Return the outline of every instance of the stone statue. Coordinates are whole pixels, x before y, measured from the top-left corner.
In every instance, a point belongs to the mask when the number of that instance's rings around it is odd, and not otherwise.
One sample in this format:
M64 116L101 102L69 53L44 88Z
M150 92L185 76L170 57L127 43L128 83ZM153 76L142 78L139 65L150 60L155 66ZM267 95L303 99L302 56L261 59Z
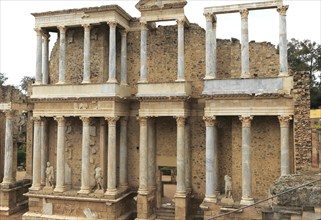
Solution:
M96 167L95 170L95 177L97 190L101 190L103 189L102 184L102 178L103 180L102 173L102 169L100 167Z
M225 198L232 198L232 180L230 176L226 175L224 176L225 186Z
M53 181L54 183L54 169L52 165L51 165L49 161L47 162L46 175L46 187L52 187L54 186Z

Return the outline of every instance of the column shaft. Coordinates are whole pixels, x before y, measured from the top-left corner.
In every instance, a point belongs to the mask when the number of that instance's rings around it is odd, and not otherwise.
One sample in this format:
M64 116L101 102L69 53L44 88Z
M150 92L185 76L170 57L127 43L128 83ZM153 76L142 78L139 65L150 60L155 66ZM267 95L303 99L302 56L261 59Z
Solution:
M116 77L116 27L117 23L113 22L110 22L108 23L110 28L109 33L110 34L109 37L109 77L108 82L115 83L113 82L117 82Z
M44 117L41 122L40 128L41 132L41 138L40 136L41 142L41 185L45 185L46 183L46 165L48 161L48 142L47 125L47 121Z
M127 85L127 30L123 30L121 34L122 37L121 42L121 84Z
M185 163L185 176L186 188L190 190L192 189L191 168L191 156L190 139L190 133L191 135L190 129L190 125L188 122L185 127Z
M35 84L41 84L42 78L41 80L42 70L42 32L41 28L35 28L37 38L36 55L36 69Z
M13 154L13 150L14 152L13 145L13 118L14 114L13 111L7 111L6 114L6 121L5 140L5 148L4 167L4 173L3 184L9 184L14 182L15 181L15 177L13 175L13 159L14 161Z
M64 84L65 82L65 65L66 47L66 29L64 26L60 26L59 29L59 46L60 44L59 51L59 79L58 84Z
M128 187L127 168L127 130L128 118L126 117L122 117L121 120L120 125L121 123L120 134L120 162L119 160L120 166L120 173L119 178L120 186L126 188Z
M289 116L278 116L280 124L280 139L281 145L281 176L289 175L290 173L290 158L289 139L289 122L291 119L291 117Z
M239 118L242 122L242 196L241 205L246 205L253 204L254 202L253 198L251 198L252 194L252 185L251 164L251 120L254 118L251 116L243 116Z
M108 122L108 173L107 188L106 195L113 195L117 194L117 193L116 184L117 186L116 171L117 167L116 166L116 159L117 155L116 148L116 124L119 117L107 117L106 119Z
M248 10L246 9L244 9L240 11L241 15L241 51L242 69L241 78L248 78L250 77L249 68L249 42L248 23Z
M46 31L43 35L43 41L44 39L43 48L43 59L42 64L43 66L42 81L43 84L48 84L49 80L49 41L50 35Z
M101 118L100 121L100 168L102 169L103 181L103 189L106 189L107 187L107 156L106 141L106 137L107 131L106 126L106 122L104 118Z
M214 79L216 76L216 28L216 16L211 14L206 14L206 62L206 74L205 79ZM214 19L214 24L213 22Z
M140 74L140 81L143 82L147 82L147 43L148 33L147 24L145 23L141 23L141 42L140 57L141 61Z
M147 183L148 175L147 171L148 163L148 134L147 123L148 119L144 117L142 117L138 120L140 120L140 137L139 156L139 161L140 159L139 166L139 188L138 193L141 194L147 194Z
M177 81L185 81L184 75L185 71L185 67L184 50L184 27L185 21L183 20L179 20L177 21L178 27L178 72Z
M58 122L57 129L57 150L56 175L56 185L54 191L57 192L61 192L65 191L65 156L64 158L65 152L65 118L63 117L57 117L54 119Z
M278 7L279 17L279 53L280 67L280 71L279 75L282 76L287 76L288 74L288 67L287 48L287 37L286 18L286 12L288 8L288 6L280 6L282 7Z
M41 134L40 126L40 122L41 122L40 118L36 117L38 118L33 118L34 122L34 129L33 148L33 170L32 183L31 190L40 190L41 186L41 173L40 175L41 169L41 141L40 132Z
M177 124L177 184L176 195L183 195L186 193L185 174L185 145L184 143L185 137L184 138L185 133L185 118L183 117L178 117L176 118Z
M156 139L155 119L153 118L148 121L148 188L151 188L149 189L154 190L156 187Z
M87 25L83 25L84 29L84 65L83 79L82 83L90 83L90 25L86 24Z
M89 124L90 122L90 118L88 117L83 117L79 118L81 119L83 123L82 140L82 155L81 174L81 186L80 191L77 192L81 194L86 194L90 193L90 179L89 181L90 173L89 167L90 163L90 128Z

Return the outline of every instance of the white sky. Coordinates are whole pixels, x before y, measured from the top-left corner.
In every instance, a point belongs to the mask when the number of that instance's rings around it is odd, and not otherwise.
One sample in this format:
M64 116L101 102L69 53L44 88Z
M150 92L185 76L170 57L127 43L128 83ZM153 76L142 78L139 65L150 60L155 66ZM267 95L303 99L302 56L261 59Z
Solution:
M62 0L44 0L32 1L0 0L0 72L5 73L8 78L7 84L19 85L22 76L34 76L35 70L36 35L34 29L34 17L29 13L50 11L74 8L91 7L112 4L117 4L129 13L132 17L139 17L141 13L134 7L138 0L120 0L116 1L110 0L90 1ZM287 14L287 23L288 39L295 38L299 40L309 39L321 45L321 0L284 0L284 5L290 5ZM250 11L249 18L249 38L258 42L267 41L278 45L279 15L274 8L268 10ZM201 27L205 28L205 18L203 14L204 7L208 7L220 5L237 4L252 2L257 2L262 0L227 0L223 1L209 0L205 1L201 0L188 0L188 4L185 8L185 14L191 23L198 23ZM240 39L240 17L239 13L224 15L218 15L217 32L217 37L223 39L229 39L232 37ZM54 44L55 38L54 34L51 35L50 47Z

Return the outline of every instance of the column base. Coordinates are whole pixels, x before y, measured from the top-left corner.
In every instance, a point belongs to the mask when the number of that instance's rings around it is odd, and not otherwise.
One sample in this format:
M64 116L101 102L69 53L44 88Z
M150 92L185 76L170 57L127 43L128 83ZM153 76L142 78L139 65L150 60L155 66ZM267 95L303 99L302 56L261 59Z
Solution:
M138 194L143 195L148 195L148 190L146 189L138 189Z
M215 79L215 76L208 75L204 77L204 80L211 80Z
M240 78L250 78L250 73L242 73Z
M288 72L281 72L277 75L280 77L285 77L289 76Z
M181 191L183 192L176 192L174 196L176 198L186 198L187 194L186 196L186 191Z
M82 84L88 84L92 82L89 80L84 80L83 79Z
M185 79L178 79L176 80L174 81L176 82L185 82Z
M217 201L218 201L216 196L207 196L205 197L203 202L210 203L217 203Z
M36 82L32 84L34 85L41 85L43 83L40 81L34 81Z
M115 79L110 79L105 83L117 83L117 80Z
M3 183L2 181L1 185L11 185L15 183L15 179L13 178L3 178Z
M86 195L90 193L91 192L89 188L84 188L86 189L81 189L76 193L79 194L85 194Z
M65 84L65 82L63 81L59 81L55 84Z
M66 191L66 190L65 186L56 186L54 190L54 192L62 193L62 192Z
M39 191L41 189L41 185L33 185L28 189L31 191Z
M252 198L244 198L242 197L240 204L241 205L245 206L254 204L254 199Z
M148 83L148 81L146 80L139 80L138 83Z
M116 189L107 189L107 190L104 195L109 196L116 196L118 194L118 190Z

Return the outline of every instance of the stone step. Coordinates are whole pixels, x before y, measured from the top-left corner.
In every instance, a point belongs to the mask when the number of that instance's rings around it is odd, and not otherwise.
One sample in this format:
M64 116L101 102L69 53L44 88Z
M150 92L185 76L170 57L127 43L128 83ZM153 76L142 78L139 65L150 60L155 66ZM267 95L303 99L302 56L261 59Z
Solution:
M175 209L171 208L161 208L156 210L156 220L174 220L175 218Z

